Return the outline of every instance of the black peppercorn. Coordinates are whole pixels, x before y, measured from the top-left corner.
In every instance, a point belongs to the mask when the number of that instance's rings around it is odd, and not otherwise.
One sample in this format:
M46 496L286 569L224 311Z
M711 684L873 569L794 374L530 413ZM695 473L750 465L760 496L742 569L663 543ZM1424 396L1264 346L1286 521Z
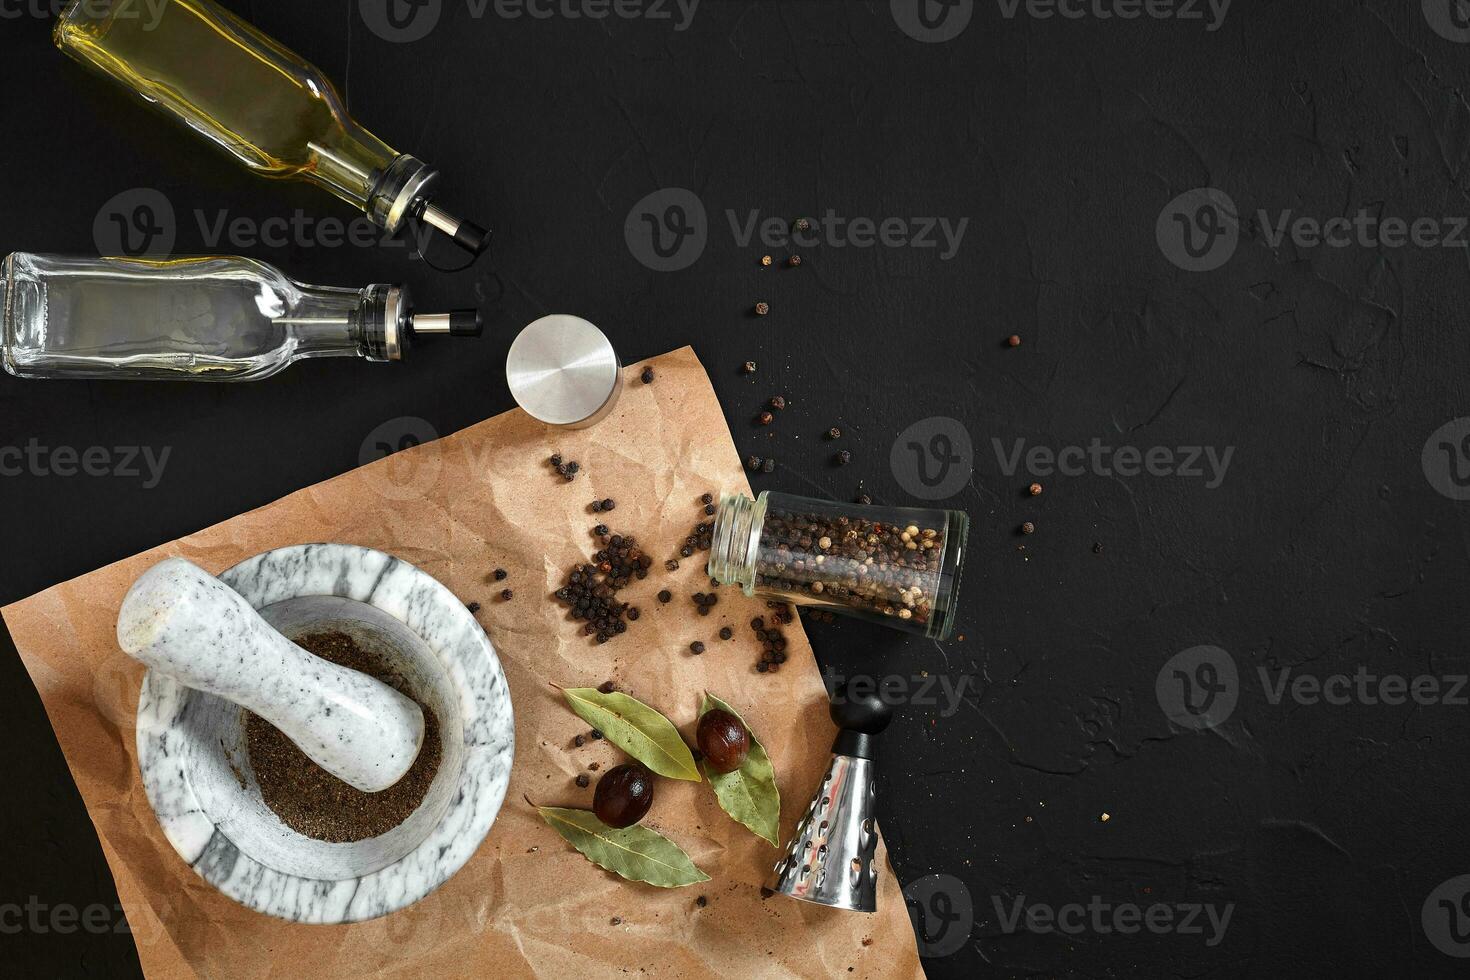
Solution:
M616 689L615 683L609 680L605 682L598 687L599 692L606 694L613 693Z
M505 579L508 574L506 570L502 568L496 568L492 573L495 581L501 581Z
M772 409L777 410L783 410L786 406L786 401L783 396L778 395L771 398L769 404Z
M719 635L722 640L730 640L734 634L730 627L724 627L720 630Z
M467 611L473 614L479 612L481 608L481 604L476 601L470 601L466 606Z
M835 458L838 465L846 465L851 462L852 456L851 452L845 449L838 452Z
M500 593L502 600L508 601L512 599L514 594L512 590L507 588Z
M660 591L657 595L658 602L666 604L672 600L672 593L666 589Z
M641 382L645 385L651 384L654 380L655 376L654 370L650 367L645 367L640 376Z
M615 501L611 498L606 498L601 501L601 507L604 512L615 510Z
M699 641L693 641L689 647L691 653L698 655L704 653L706 648L704 643Z
M563 460L560 453L554 453L549 459L550 465L555 468L560 468L563 464Z
M581 788L585 788L590 785L590 778L585 774L579 774L575 779L576 785Z
M573 740L574 746L581 747L585 745L586 740L585 736L581 734L577 734Z
M766 458L762 464L761 471L766 474L773 473L776 467L776 461L772 458Z
M706 505L713 503L713 495L709 493L705 493L700 497L700 502Z
M600 730L592 729L589 734L593 740L600 740L604 738L603 734Z

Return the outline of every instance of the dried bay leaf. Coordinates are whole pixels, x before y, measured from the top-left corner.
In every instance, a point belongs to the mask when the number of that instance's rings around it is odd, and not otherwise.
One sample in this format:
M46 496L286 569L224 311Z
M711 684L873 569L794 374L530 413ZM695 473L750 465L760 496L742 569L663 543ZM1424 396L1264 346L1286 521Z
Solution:
M564 689L569 706L582 718L602 733L607 739L654 772L669 778L700 781L701 777L689 748L673 724L661 713L634 698L619 692L605 694L593 688Z
M664 888L680 887L709 880L681 848L659 833L639 825L616 829L601 823L591 811L544 806L536 808L548 824L590 861L629 880L640 881Z
M774 846L778 846L780 799L773 766L766 752L754 733L735 709L707 691L699 716L716 709L725 711L738 718L749 734L750 748L746 759L739 769L727 774L716 771L705 762L700 763L714 790L719 804L731 817Z

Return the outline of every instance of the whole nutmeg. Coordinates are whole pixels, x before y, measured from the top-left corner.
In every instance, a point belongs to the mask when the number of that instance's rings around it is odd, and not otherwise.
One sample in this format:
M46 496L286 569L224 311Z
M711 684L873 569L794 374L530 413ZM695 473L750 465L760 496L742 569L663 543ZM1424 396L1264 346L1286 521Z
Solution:
M610 769L601 777L594 792L593 809L596 816L603 824L613 828L624 828L637 823L648 813L653 801L653 774L640 763L629 763Z
M739 719L727 711L715 708L702 716L697 727L697 739L699 748L709 765L720 773L729 773L739 769L747 757L750 745L749 733Z

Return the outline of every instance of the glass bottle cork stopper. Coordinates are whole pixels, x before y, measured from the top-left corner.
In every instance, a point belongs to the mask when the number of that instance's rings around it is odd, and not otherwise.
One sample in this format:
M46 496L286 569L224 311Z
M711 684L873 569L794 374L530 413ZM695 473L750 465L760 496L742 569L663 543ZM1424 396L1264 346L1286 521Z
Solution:
M577 428L593 425L612 410L620 390L619 375L621 364L608 338L594 324L575 316L560 314L543 317L526 326L512 343L507 358L507 384L519 407L535 419L554 426Z

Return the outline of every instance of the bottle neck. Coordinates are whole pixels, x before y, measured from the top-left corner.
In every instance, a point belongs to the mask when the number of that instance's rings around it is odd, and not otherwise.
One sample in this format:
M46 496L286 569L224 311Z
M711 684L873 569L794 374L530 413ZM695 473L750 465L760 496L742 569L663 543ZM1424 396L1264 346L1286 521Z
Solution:
M768 492L764 492L755 500L740 494L723 495L714 520L708 574L721 584L736 584L749 596L754 591L756 575L756 562L767 503Z
M383 321L386 306L383 300L392 287L373 285L361 290L314 286L299 286L300 294L286 315L272 318L273 325L283 330L291 340L294 358L342 356L359 356L378 361L389 360L388 339L397 332L388 329Z

